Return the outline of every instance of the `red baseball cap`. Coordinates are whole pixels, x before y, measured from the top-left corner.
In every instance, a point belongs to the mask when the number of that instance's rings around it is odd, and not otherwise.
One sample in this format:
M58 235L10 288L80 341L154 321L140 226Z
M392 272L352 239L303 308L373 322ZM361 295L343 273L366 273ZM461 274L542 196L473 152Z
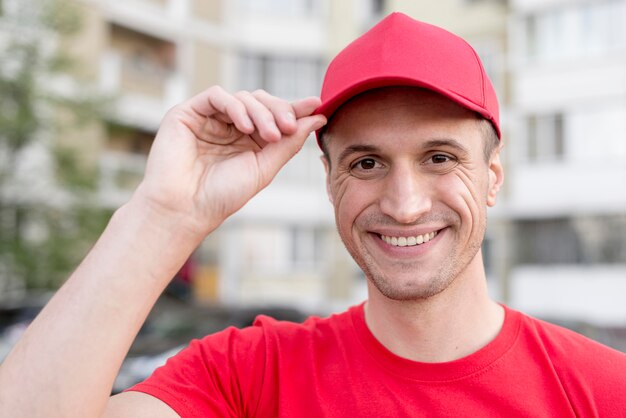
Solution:
M463 39L441 28L415 20L404 14L395 12L388 16L345 48L333 59L328 68L323 83L321 95L322 104L315 113L324 115L329 119L341 105L360 93L372 89L391 86L414 86L429 89L446 97L466 108L478 113L491 122L500 138L498 101L493 87L475 50ZM318 142L320 132L317 130Z

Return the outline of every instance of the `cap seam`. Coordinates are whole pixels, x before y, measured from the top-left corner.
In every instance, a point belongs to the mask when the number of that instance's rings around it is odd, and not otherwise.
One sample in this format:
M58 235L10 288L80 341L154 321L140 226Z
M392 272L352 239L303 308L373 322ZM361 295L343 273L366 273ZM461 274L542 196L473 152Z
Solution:
M480 70L481 90L482 107L485 108L486 106L485 83L484 76L485 78L485 71L480 59L476 51L475 50L467 41L463 40L468 46L472 52Z

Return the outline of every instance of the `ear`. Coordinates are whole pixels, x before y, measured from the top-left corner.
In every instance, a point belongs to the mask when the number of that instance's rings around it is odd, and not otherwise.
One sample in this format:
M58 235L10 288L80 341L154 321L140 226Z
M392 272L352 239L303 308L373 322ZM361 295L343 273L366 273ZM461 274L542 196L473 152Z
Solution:
M500 158L500 153L502 149L502 143L493 153L490 159L489 164L489 184L487 196L487 205L491 207L496 204L497 196L498 192L499 192L504 180L504 172L502 164Z
M321 155L320 158L324 166L325 171L326 175L326 189L328 198L331 204L333 204L334 203L331 191L330 184L330 163L326 157L325 155Z

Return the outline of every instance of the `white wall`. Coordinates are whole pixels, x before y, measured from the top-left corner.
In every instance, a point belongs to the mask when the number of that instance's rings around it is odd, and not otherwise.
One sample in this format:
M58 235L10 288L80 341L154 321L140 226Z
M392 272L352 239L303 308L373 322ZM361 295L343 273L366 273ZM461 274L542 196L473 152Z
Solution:
M623 326L626 321L626 265L594 266L519 267L513 272L511 284L512 295L511 306L532 315L550 319L554 318L585 321L601 325L608 325Z

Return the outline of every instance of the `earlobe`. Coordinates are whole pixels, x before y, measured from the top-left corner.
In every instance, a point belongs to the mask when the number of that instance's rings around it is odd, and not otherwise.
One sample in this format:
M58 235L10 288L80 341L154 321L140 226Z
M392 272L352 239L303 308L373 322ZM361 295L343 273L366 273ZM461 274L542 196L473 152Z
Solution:
M502 164L500 160L500 153L501 147L495 151L490 160L489 169L489 187L487 195L487 205L491 207L496 204L497 196L503 183L504 179L504 175L503 168Z
M324 154L320 158L324 166L325 171L326 175L326 189L328 198L331 204L334 204L330 186L330 163Z

